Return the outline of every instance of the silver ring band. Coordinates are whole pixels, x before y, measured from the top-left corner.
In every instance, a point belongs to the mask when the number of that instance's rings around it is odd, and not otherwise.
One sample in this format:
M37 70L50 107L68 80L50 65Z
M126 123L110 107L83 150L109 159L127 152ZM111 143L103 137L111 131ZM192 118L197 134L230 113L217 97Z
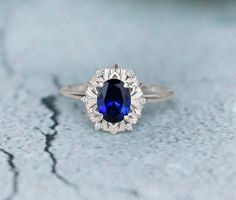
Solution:
M141 89L143 93L143 96L146 100L148 102L158 102L165 101L170 99L174 96L174 92L170 90L166 87L161 86L148 84L149 85L143 85L142 84ZM88 84L83 84L85 85L73 85L65 86L60 90L60 94L64 95L63 96L75 99L79 99L80 100L82 98L86 95L86 91L88 87Z

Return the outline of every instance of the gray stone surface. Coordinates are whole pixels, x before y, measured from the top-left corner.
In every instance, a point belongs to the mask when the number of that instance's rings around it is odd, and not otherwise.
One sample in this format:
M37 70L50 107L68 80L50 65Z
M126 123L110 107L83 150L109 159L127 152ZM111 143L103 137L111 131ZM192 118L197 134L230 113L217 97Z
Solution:
M236 72L236 21L234 1L225 1L218 4L210 2L206 3L179 1L175 3L170 1L99 1L76 1L72 0L42 1L0 1L0 200L7 200L72 200L76 199L89 200L130 200L134 199L153 200L161 199L168 200L236 200ZM133 69L142 81L168 85L176 91L176 97L172 102L147 105L143 113L143 117L135 128L132 134L128 133L115 136L105 133L94 131L81 103L58 96L58 86L63 84L87 82L97 66L107 66L114 63Z

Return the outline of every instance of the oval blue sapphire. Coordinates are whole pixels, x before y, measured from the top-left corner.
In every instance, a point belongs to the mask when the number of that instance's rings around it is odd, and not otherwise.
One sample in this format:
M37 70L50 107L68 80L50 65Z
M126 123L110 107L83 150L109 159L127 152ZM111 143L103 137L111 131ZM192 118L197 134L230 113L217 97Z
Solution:
M99 88L97 102L98 109L99 113L103 114L103 118L107 121L113 123L117 123L123 120L125 115L128 115L130 108L131 100L130 91L129 89L124 87L124 83L121 81L117 79L111 79L107 81L106 81L103 86L102 88Z

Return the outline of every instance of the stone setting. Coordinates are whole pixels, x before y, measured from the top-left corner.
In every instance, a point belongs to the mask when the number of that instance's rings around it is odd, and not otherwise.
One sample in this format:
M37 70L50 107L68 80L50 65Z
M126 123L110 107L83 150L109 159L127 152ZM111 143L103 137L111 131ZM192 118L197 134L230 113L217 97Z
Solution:
M104 68L100 68L96 70L96 74L89 80L86 91L86 95L81 99L85 104L89 118L94 124L94 128L97 130L101 130L115 134L127 131L131 131L134 124L136 124L141 115L142 110L145 103L141 86L141 84L138 80L133 71L121 68L117 64L109 67Z
M114 124L120 122L124 120L124 116L128 115L130 111L131 103L131 97L129 88L125 88L124 86L124 82L120 80L116 79L110 79L105 82L104 81L103 87L99 88L98 91L97 104L98 108L98 112L102 114L103 115L103 119L109 122Z

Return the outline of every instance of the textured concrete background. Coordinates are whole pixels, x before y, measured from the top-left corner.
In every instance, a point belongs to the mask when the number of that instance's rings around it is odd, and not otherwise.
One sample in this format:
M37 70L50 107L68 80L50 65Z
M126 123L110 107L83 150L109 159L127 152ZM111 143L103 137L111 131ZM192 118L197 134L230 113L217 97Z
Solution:
M224 1L217 3L211 0L207 3L196 1L122 1L90 1L60 0L55 1L15 0L10 1L0 0L0 7L0 200L78 200L159 200L236 200L236 194L236 36L236 4L232 1ZM85 115L85 109L81 103L58 96L58 86L64 84L86 82L93 74L96 67L107 66L115 63L133 69L142 81L167 85L176 91L176 97L172 102L147 105L143 113L143 117L135 128L132 134L122 134L115 136L105 133L94 131L92 125Z

